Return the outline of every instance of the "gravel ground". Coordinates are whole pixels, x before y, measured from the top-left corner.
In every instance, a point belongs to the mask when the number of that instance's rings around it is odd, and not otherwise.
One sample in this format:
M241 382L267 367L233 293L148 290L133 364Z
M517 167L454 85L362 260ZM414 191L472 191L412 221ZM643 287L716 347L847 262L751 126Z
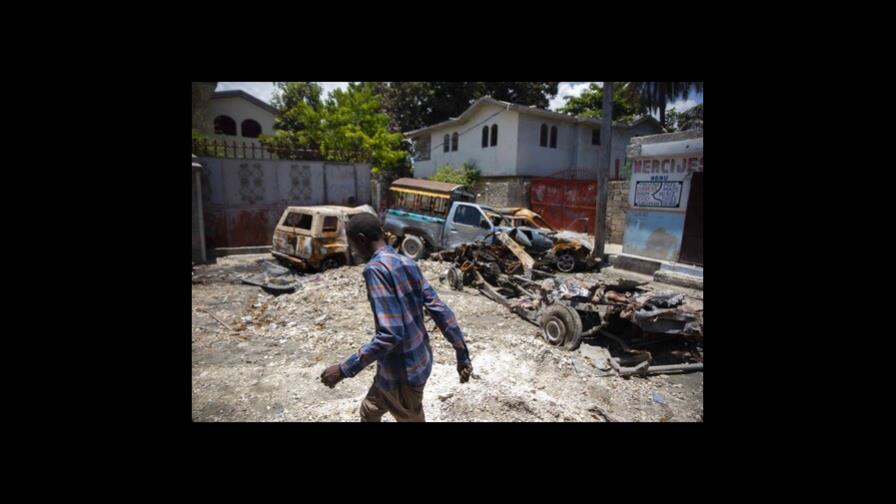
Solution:
M375 364L330 390L318 381L321 370L354 352L372 337L374 327L361 273L363 266L352 266L301 277L302 285L295 293L274 296L257 287L240 283L238 277L259 271L258 262L271 258L266 254L220 257L215 264L194 267L192 294L192 418L196 421L357 421L359 404L373 380ZM537 328L471 289L455 292L437 280L448 264L420 260L421 269L443 300L453 309L467 340L477 378L460 385L455 367L454 352L438 331L431 334L435 363L423 397L427 421L703 421L703 373L623 379L601 370L609 353L595 341L585 341L577 351L569 352L550 346L539 337ZM684 292L702 306L702 292L651 283L650 289ZM601 274L570 274L584 282L599 278ZM394 421L388 413L383 421Z

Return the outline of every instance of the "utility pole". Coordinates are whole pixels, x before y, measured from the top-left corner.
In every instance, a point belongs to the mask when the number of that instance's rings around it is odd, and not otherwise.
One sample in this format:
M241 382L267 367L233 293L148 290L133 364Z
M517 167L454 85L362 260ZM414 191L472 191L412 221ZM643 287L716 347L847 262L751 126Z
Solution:
M595 225L595 242L592 254L593 258L605 261L606 220L608 193L608 182L611 159L612 121L612 112L613 82L603 82L602 123L600 133L600 143L602 151L602 159L599 164L597 180L598 188Z

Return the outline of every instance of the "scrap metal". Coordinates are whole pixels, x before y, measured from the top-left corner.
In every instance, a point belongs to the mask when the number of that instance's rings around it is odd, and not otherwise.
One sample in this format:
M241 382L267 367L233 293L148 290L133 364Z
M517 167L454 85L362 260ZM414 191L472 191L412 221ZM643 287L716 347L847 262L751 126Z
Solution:
M569 350L576 349L583 337L604 336L621 348L621 356L607 363L622 376L702 370L702 351L673 354L681 358L699 361L669 367L652 365L655 357L651 352L633 347L644 347L674 338L697 343L702 349L703 329L702 310L694 310L682 294L646 292L642 287L647 283L623 279L611 282L597 281L590 285L583 285L569 279L561 279L544 270L545 264L532 258L520 245L505 233L498 233L495 240L487 244L483 241L458 246L449 256L453 263L444 275L452 289L459 290L466 286L475 287L481 294L501 304L522 318L540 327L543 335L548 342ZM620 336L624 333L642 337L636 344L630 345Z

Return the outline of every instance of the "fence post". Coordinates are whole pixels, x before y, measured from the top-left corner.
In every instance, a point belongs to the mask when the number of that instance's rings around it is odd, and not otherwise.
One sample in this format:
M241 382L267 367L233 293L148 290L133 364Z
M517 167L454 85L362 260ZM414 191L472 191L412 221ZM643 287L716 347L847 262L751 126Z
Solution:
M241 141L242 147L242 153L244 160L246 157L246 145L244 140L242 143Z
M255 156L255 144L254 141L251 145L251 147L252 159L256 159Z

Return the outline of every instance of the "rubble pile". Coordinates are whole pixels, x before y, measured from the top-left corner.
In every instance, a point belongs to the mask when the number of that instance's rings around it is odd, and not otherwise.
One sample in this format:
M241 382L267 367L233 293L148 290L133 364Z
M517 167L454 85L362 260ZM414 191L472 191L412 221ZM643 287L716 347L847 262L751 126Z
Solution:
M203 280L193 285L193 419L199 421L357 421L357 409L373 378L375 365L329 390L318 379L323 368L348 356L372 338L374 327L360 266L350 266L298 277L295 292L272 294L256 286L241 283L241 277L258 272L267 255L219 257L217 265L196 266L196 276ZM423 398L428 421L696 421L702 420L702 374L621 378L605 363L618 349L586 339L578 351L570 352L547 343L537 328L501 305L485 299L475 288L449 289L446 263L422 259L417 264L445 303L452 308L465 335L477 377L462 385L458 382L453 350L436 329L430 332L435 364ZM561 277L568 289L588 282L572 282L572 277Z

